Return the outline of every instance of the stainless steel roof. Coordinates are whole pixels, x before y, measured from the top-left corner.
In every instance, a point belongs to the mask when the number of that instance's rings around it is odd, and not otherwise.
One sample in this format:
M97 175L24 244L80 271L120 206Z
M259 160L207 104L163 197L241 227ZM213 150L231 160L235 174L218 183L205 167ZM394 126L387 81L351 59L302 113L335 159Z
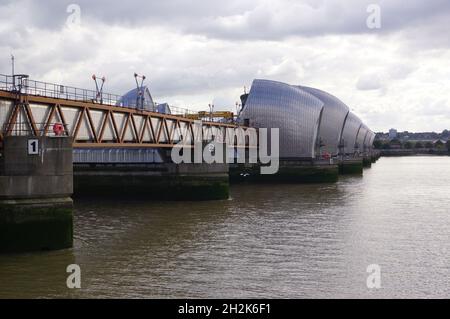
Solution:
M348 106L346 105L336 97L328 93L318 89L309 87L299 86L304 90L312 94L323 102L324 106L319 131L319 138L323 146L321 149L322 153L326 152L333 155L337 155L339 151L339 147L346 117L349 112Z
M316 147L317 137L321 114L324 103L313 95L298 87L275 81L258 79L254 80L244 108L241 114L241 119L248 119L250 125L259 128L279 128L280 136L280 158L314 158L316 153Z

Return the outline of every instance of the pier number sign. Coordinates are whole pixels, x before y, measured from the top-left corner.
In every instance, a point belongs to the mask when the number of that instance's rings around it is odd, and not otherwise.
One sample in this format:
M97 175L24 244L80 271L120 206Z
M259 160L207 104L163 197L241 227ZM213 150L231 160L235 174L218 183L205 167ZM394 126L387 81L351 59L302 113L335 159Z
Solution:
M39 140L37 139L29 139L28 142L28 155L38 155L39 153Z

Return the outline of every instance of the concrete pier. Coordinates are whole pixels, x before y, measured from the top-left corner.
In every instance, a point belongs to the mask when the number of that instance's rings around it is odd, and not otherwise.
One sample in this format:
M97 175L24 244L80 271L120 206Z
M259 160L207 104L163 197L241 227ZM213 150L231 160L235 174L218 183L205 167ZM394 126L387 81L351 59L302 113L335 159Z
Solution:
M363 158L363 167L368 168L370 168L372 164L372 159L368 154L366 157L366 154Z
M4 139L2 152L0 159L0 253L11 253L36 250L56 249L72 247L73 228L72 203L71 195L73 190L72 185L72 153L71 138L65 137L41 137L19 136L8 136Z
M298 160L280 160L278 173L274 174L262 175L260 172L260 164L230 164L230 180L233 182L257 182L290 183L317 183L336 182L338 179L338 167L337 163L330 163L330 161Z
M353 174L362 175L363 173L363 159L358 157L359 158L346 158L339 160L339 173L344 175L349 174Z
M148 164L75 164L74 169L74 196L93 197L110 197L117 198L117 196L130 198L160 200L214 200L227 199L229 195L228 164L206 164L202 163L196 164L154 163Z
M376 163L380 157L381 156L380 151L376 150L372 150L370 153L370 158L372 163Z

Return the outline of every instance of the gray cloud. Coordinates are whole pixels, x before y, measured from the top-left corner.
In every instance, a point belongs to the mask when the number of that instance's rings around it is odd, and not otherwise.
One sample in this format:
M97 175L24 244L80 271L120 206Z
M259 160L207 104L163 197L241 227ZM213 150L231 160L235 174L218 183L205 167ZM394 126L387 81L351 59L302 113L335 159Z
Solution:
M242 1L237 0L223 1L214 0L208 1L187 1L181 0L147 1L132 0L116 2L112 5L110 1L104 0L93 1L85 0L48 0L44 1L19 0L15 1L0 1L1 12L0 17L12 19L18 28L31 25L40 28L60 28L67 19L66 7L74 2L81 7L83 19L100 22L107 25L122 25L128 27L138 27L155 25L168 27L183 33L204 35L212 38L239 39L281 39L292 36L314 36L332 34L345 34L372 33L383 34L403 29L429 26L435 20L448 18L450 14L450 3L446 0L430 0L425 3L420 0L409 0L406 5L404 1L380 0L349 0L344 3L339 0L304 1L294 0L282 0L276 1L264 0ZM373 3L381 5L382 21L382 28L378 30L369 30L366 25L366 20L369 15L366 11L368 5Z
M7 73L10 69L9 53L15 53L17 72L30 74L32 78L74 86L92 88L91 74L105 75L107 79L105 90L114 93L125 92L134 86L132 74L136 72L146 74L154 99L204 110L209 102L232 111L244 85L249 88L253 78L266 78L321 88L339 97L353 109L376 131L394 127L411 130L440 130L450 127L450 119L442 114L446 101L450 101L448 69L450 69L450 41L447 35L450 2L441 0L423 2L418 0L402 1L351 0L344 2L336 0L274 1L264 0L242 1L134 1L122 2L75 0L32 1L28 0L0 1L0 73ZM382 10L382 29L370 31L365 25L367 3L380 3ZM74 2L81 6L81 26L67 27L67 5Z
M383 86L382 80L378 75L374 74L366 74L368 75L364 75L359 78L356 84L356 88L359 90L365 91L372 90L378 90L382 88Z

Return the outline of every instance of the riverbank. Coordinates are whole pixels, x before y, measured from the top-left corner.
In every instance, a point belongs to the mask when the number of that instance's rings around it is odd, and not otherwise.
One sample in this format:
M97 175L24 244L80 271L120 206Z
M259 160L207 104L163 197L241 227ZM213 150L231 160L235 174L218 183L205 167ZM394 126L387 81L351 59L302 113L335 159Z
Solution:
M448 156L450 155L449 151L445 149L441 150L435 149L380 149L380 155L383 156L406 156L427 155L431 155Z

